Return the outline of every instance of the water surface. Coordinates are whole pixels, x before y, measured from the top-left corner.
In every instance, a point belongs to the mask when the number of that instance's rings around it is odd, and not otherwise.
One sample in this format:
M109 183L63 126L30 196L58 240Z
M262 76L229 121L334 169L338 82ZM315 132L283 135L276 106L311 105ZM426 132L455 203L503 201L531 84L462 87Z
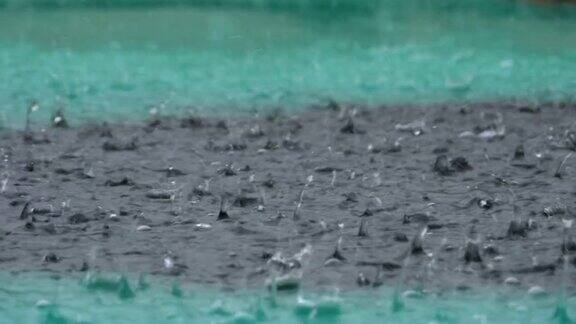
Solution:
M229 291L225 293L211 288L184 285L165 279L142 279L109 275L89 274L81 279L57 279L42 275L12 275L4 273L0 277L0 316L12 323L36 323L51 324L74 323L117 323L124 322L153 323L380 323L560 323L570 323L576 304L575 298L563 299L556 295L531 296L521 289L510 288L484 289L469 291L422 291L392 287L383 287L361 292L329 293L305 292L274 295L266 291Z
M110 7L109 2L87 1L85 6L56 6L59 2L21 2L52 5L0 10L0 96L1 112L4 126L21 126L26 105L33 99L39 100L43 107L35 118L43 121L55 108L64 107L76 120L99 119L140 119L154 106L167 114L191 110L202 113L234 113L280 107L300 109L310 104L332 100L378 105L402 102L421 103L444 101L486 101L508 99L527 101L571 101L574 96L576 61L576 11L570 7L540 6L510 1L391 1L376 1L374 7L360 1L355 11L342 5L329 9L306 6L305 0L300 6L277 6L270 8L269 3L222 1L217 5L188 1L182 6L151 6L141 2L125 2L126 6Z

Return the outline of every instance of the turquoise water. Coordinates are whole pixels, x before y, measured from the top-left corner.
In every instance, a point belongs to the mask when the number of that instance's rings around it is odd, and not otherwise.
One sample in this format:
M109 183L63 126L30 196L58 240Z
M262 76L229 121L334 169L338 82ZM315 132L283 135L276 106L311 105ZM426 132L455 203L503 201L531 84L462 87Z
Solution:
M521 289L487 289L465 292L433 292L397 291L391 287L356 292L319 294L314 292L307 292L273 295L266 291L250 291L226 292L204 287L179 285L166 279L154 279L146 280L109 275L105 276L89 275L82 279L52 279L46 275L31 274L14 276L4 273L0 277L0 318L2 323L38 323L47 324L82 323L319 323L533 323L569 323L576 307L576 298L561 300L558 296L552 295L536 297L529 296Z
M320 1L334 6L311 5L311 1L217 1L182 1L182 6L151 6L145 1L120 1L117 8L111 8L111 1L81 1L82 6L64 6L71 1L30 1L10 1L21 9L0 9L0 119L6 127L22 126L26 106L33 99L39 100L42 108L33 118L43 122L53 110L63 106L76 122L91 119L140 119L154 106L168 114L185 112L229 114L278 107L297 109L330 99L375 105L401 102L424 103L435 101L479 101L509 99L532 101L573 101L576 82L576 10L571 7L542 6L507 0L425 1Z
M0 7L9 8L56 8L83 7L108 8L154 6L152 7L173 6L187 6L228 7L233 7L275 10L288 10L303 11L316 10L345 11L368 11L376 9L382 4L383 0L0 0Z

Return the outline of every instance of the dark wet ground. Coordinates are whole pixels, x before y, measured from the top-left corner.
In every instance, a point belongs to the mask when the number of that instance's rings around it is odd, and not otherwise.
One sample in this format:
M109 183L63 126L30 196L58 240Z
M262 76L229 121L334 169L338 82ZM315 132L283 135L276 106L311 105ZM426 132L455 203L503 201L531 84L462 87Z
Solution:
M157 118L144 125L91 125L69 128L53 128L27 136L21 131L3 131L0 142L3 154L0 235L0 269L16 271L46 270L61 273L95 270L177 276L180 280L236 287L260 286L275 274L303 275L301 281L305 286L342 287L393 285L400 282L458 288L496 283L553 288L563 285L575 286L575 268L570 264L566 271L559 260L563 253L570 256L576 249L565 230L573 216L575 194L576 160L568 155L576 149L575 106L535 106L500 103L469 106L387 107L369 110L333 104L288 118L281 113L250 119L219 120L195 118L176 119Z

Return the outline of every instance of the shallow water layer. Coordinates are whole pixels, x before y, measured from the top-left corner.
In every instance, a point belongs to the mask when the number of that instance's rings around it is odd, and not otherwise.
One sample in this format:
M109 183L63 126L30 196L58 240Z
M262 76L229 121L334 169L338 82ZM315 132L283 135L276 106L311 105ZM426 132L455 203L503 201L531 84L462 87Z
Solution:
M280 106L298 108L329 99L378 105L385 103L447 101L480 101L516 98L526 101L572 101L575 82L573 75L576 65L576 13L572 7L552 7L506 1L454 1L381 1L371 10L323 10L301 6L296 10L288 6L271 9L266 3L222 1L216 6L195 4L180 7L128 6L104 9L97 7L46 9L33 8L0 10L0 88L1 118L5 126L21 127L25 108L32 99L40 100L42 108L35 118L42 119L59 107L65 107L74 120L143 118L153 106L170 114L191 110L201 113L233 113Z
M374 291L372 287L395 287L444 291L468 289L475 299L483 286L514 286L518 292L575 292L576 245L573 238L574 182L574 124L576 106L512 106L476 105L472 107L390 107L379 109L317 109L294 116L242 119L161 118L137 125L115 124L53 129L24 135L18 131L2 131L0 143L4 157L0 197L0 266L17 274L42 270L61 277L81 276L88 271L139 273L215 288L263 290L275 277L284 289L302 288L306 291L346 291L345 300L357 297L347 293L358 289ZM131 299L134 292L127 281L88 280L88 287ZM465 306L475 311L482 308L471 301ZM432 304L444 302L444 295Z
M307 292L274 295L267 291L221 291L193 286L187 286L165 280L123 277L118 275L89 274L82 278L74 279L51 278L45 274L26 274L14 275L2 273L0 277L0 317L10 323L104 323L132 321L140 323L372 323L379 322L414 323L569 323L576 306L576 301L573 297L563 298L556 294L533 296L512 288L493 290L453 291L435 291L400 289L393 287L382 287L370 291L341 293L333 292L322 294Z

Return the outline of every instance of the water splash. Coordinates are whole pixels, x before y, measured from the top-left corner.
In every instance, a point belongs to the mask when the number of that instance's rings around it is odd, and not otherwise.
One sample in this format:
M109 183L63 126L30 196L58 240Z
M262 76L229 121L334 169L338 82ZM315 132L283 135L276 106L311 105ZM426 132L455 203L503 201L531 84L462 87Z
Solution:
M176 319L184 323L233 322L295 323L305 320L315 323L325 323L337 321L344 323L388 322L401 323L428 322L477 322L480 317L490 323L570 323L572 312L576 306L574 298L567 298L559 303L557 295L544 296L540 298L525 298L521 292L501 291L497 288L479 288L472 291L440 291L421 294L416 299L388 287L369 290L334 293L318 293L311 290L297 294L279 294L273 302L268 291L248 290L223 292L205 287L192 286L174 282L168 278L151 278L144 289L132 289L130 294L120 293L123 286L136 286L137 278L132 280L128 277L92 274L90 280L81 282L64 278L55 280L41 274L27 274L15 275L1 272L0 317L23 323L75 323L88 322L96 324L123 321L136 321L140 323L173 323Z

